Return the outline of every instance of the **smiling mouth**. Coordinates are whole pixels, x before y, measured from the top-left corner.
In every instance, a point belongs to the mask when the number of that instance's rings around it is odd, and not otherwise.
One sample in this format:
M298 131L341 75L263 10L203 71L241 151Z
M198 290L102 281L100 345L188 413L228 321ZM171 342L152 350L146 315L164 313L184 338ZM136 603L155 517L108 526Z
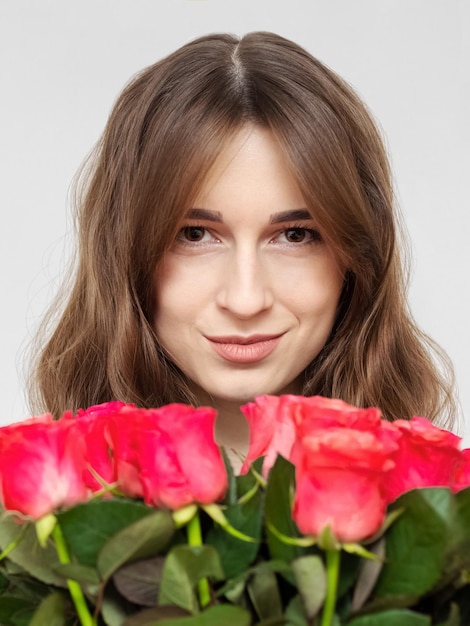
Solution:
M273 335L254 335L246 337L236 336L228 336L206 337L210 343L214 351L225 360L235 363L253 363L262 360L271 354L275 349L284 333Z

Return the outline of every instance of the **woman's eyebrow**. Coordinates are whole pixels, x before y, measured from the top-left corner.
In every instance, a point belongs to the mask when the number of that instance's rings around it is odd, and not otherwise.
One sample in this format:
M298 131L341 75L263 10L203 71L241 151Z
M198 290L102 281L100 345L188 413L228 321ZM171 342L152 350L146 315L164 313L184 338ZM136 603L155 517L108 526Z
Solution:
M294 209L285 211L277 212L270 215L270 223L275 224L292 221L301 220L311 220L312 218L311 214L305 209ZM223 221L221 212L200 208L193 208L188 211L185 216L186 219L201 220L221 223Z
M222 222L222 215L219 211L215 211L206 209L198 208L193 208L188 211L185 216L186 219L200 220L216 222Z
M312 216L308 210L304 209L294 209L296 210L291 210L279 212L275 213L270 216L270 223L275 224L292 221L303 220L311 220Z

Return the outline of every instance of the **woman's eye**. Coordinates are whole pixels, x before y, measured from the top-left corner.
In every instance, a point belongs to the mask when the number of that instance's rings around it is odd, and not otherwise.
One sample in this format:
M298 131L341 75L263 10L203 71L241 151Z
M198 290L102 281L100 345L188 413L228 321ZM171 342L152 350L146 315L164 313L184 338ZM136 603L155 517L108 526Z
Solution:
M199 242L203 240L206 234L206 228L199 226L188 226L181 229L178 235L178 239L188 242Z
M287 242L292 243L309 243L315 241L320 241L321 239L319 232L313 229L298 227L288 228L283 231L282 234Z

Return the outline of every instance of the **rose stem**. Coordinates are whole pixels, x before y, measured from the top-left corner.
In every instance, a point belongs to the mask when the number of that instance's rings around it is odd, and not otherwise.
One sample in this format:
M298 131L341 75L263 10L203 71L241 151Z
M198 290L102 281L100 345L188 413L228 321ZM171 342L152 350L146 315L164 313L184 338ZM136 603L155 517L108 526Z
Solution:
M321 626L331 626L335 609L337 589L339 576L340 556L340 551L333 549L331 550L326 550L327 587L326 597L322 615Z
M68 588L82 626L96 626L96 623L89 611L80 585L75 581L67 579ZM57 522L52 533L56 548L59 559L62 564L66 564L70 563L70 558L64 538L60 527Z
M203 545L201 528L199 516L199 510L192 518L187 525L187 532L188 544L191 546L201 546ZM200 605L202 609L209 604L211 600L209 585L207 578L202 578L198 583L198 592Z

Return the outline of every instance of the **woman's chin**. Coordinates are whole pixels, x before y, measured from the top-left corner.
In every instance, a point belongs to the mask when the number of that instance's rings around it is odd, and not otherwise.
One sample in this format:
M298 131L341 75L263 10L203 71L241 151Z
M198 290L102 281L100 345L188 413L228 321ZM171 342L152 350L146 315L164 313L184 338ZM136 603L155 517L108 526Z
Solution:
M275 386L271 384L259 385L245 385L237 387L228 385L222 389L210 389L203 393L205 404L209 404L220 409L232 407L238 408L243 405L252 401L256 397L266 395L301 394L301 386L298 381L294 381L286 386ZM198 393L197 396L202 399Z

